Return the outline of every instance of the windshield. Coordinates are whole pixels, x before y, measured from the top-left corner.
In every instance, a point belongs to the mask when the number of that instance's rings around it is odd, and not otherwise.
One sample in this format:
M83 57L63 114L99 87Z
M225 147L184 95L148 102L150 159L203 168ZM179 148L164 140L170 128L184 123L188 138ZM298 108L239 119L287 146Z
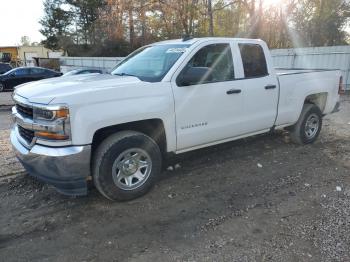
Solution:
M153 82L158 82L162 80L162 79L174 64L190 45L188 44L175 44L171 45L158 45L142 47L134 52L119 64L116 67L111 74L116 75L129 75L137 77L142 81Z

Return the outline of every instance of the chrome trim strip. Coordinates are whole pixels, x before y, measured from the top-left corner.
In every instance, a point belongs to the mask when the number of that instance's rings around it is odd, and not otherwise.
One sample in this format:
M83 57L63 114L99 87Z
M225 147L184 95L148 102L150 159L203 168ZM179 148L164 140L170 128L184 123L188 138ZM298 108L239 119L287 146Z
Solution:
M35 145L30 151L31 153L39 155L54 157L59 157L73 155L78 154L83 152L85 147L87 146L76 146L64 147L52 148L39 145Z
M29 153L29 149L24 146L19 139L18 134L17 127L13 127L15 128L11 131L10 138L12 146L22 155L27 155Z
M32 103L28 101L29 100L16 94L14 94L13 98L14 102L28 108L37 108L49 110L56 110L65 109L69 109L67 105L65 104L43 105L45 104Z
M12 110L12 116L15 122L24 128L32 130L33 129L33 125L34 123L32 119L24 117L17 111L16 107L13 107Z
M59 140L53 141L37 138L36 139L36 144L39 145L51 147L62 147L71 146L72 144L71 140Z
M37 104L33 103L33 107L45 110L50 110L55 111L63 109L67 109L69 110L68 106L66 104L62 104L48 105Z
M27 148L28 149L32 148L35 145L37 138L34 136L30 144L23 138L22 137L19 133L18 128L15 124L14 129L14 133L17 138L17 139L22 145L23 146Z
M40 131L47 132L45 131L54 132L58 132L63 131L59 128L61 127L57 125L57 121L53 121L54 124L50 124L45 122L46 123L39 123L34 122L33 125L33 131Z
M23 106L28 108L32 108L33 107L32 103L29 102L28 99L27 99L16 94L14 94L13 97L14 102L17 104L19 104Z

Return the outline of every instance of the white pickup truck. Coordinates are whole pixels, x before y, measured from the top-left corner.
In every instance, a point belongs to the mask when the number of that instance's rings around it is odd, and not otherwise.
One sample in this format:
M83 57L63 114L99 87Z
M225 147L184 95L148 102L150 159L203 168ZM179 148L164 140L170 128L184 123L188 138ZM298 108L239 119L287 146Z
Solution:
M29 174L54 185L63 194L78 195L88 194L87 181L92 181L101 194L112 200L129 200L145 194L157 180L161 171L162 160L167 153L180 153L266 132L276 129L287 128L290 132L292 140L300 144L313 143L321 130L323 116L339 110L339 94L342 88L341 71L307 70L275 70L266 44L260 40L228 38L199 38L174 40L156 43L138 49L117 65L110 75L91 74L51 79L22 85L15 90L13 111L14 125L11 135L11 141L18 157Z

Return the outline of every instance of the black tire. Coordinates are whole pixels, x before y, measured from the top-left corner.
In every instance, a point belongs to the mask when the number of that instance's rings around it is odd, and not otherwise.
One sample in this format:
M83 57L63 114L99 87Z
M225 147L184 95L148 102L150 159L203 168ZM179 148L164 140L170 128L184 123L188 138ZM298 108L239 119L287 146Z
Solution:
M137 198L147 193L152 188L160 174L161 170L162 157L159 147L153 139L144 134L133 131L122 131L106 138L98 147L94 155L92 168L94 184L100 193L107 198L111 200L124 201ZM147 157L148 163L151 163L150 171L147 172L148 175L136 183L141 183L137 188L129 189L122 188L124 184L120 181L125 181L124 187L128 187L126 180L127 179L119 181L115 174L121 172L122 168L117 171L113 171L118 160L126 152L135 150L133 149L142 151Z
M296 124L289 128L290 134L291 139L294 143L303 145L312 143L316 141L319 135L322 128L322 113L317 105L311 104L304 104L301 114ZM318 126L313 131L308 127L307 123L309 119L314 120L314 126Z
M3 92L5 89L3 84L1 82L0 84L0 92Z

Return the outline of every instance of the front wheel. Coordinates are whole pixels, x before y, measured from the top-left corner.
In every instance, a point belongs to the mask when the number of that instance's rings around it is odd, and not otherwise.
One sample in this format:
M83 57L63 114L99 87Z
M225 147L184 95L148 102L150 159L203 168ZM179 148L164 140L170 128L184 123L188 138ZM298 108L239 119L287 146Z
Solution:
M305 104L303 108L300 116L297 123L289 129L290 133L291 140L295 143L300 144L307 144L315 142L319 135L322 127L322 113L318 107L312 104Z
M4 86L1 82L0 84L0 92L3 92L4 90Z
M111 200L117 200L121 201L130 200L141 196L147 193L155 183L161 171L161 163L162 159L159 147L153 139L141 133L132 131L123 131L112 135L105 139L98 147L93 159L93 178L95 186L102 195Z

